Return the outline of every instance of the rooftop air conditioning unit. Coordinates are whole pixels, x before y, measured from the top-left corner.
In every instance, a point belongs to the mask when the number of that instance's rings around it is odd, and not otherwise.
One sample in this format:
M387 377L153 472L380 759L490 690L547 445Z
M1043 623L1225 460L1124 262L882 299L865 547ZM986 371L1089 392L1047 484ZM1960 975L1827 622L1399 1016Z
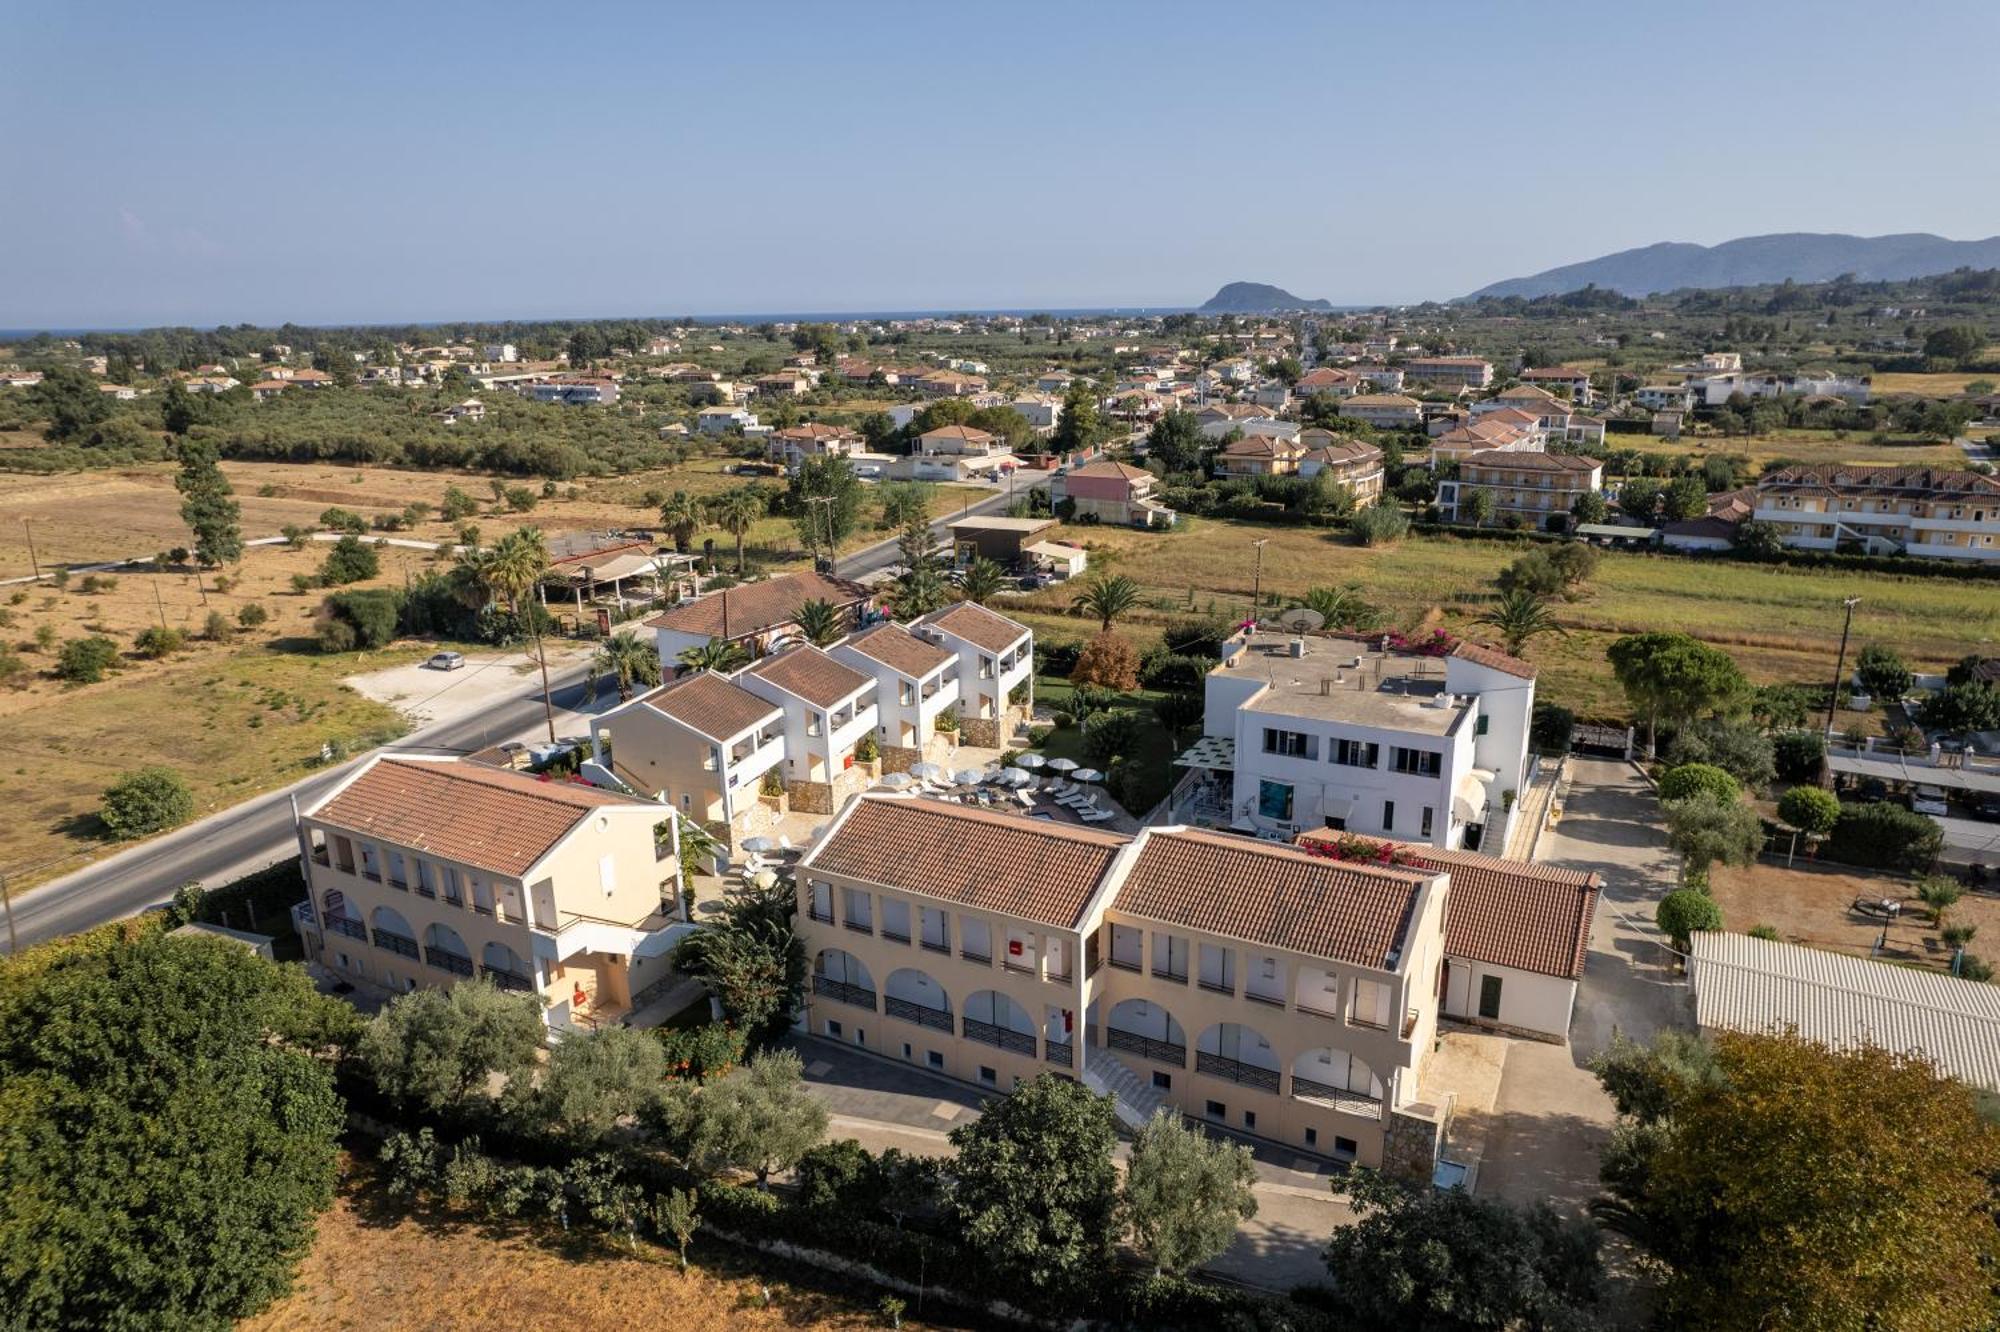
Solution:
M1294 658L1302 658L1306 653L1306 643L1302 637L1289 640L1288 645L1288 655Z

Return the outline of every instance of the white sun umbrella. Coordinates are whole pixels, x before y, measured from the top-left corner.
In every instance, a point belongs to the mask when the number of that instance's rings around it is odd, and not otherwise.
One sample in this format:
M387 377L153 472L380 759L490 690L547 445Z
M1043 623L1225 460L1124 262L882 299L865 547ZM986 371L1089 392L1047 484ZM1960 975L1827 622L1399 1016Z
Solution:
M777 874L769 869L758 872L751 881L759 889L767 890L773 887L777 881Z
M1080 766L1075 760L1065 757L1059 757L1053 760L1048 761L1046 765L1050 770L1067 773L1075 770Z
M775 851L781 848L779 838L767 835L757 835L747 839L742 843L743 849L760 854Z
M1089 768L1080 768L1071 773L1072 780L1089 783L1095 783L1103 780L1103 773L1095 769Z
M1028 771L1019 767L1009 767L1003 770L1002 777L1010 786L1017 787L1024 786L1033 780L1033 775Z
M961 785L975 785L985 780L985 770L977 768L967 768L954 773L954 781Z
M1013 763L1019 768L1029 770L1039 769L1047 763L1046 757L1036 752L1025 752L1015 756Z
M880 781L879 785L891 790L901 790L913 784L917 780L909 772L896 772L884 776Z
M912 776L920 780L933 780L941 778L947 775L947 770L941 765L933 761L925 760L912 765L909 771Z

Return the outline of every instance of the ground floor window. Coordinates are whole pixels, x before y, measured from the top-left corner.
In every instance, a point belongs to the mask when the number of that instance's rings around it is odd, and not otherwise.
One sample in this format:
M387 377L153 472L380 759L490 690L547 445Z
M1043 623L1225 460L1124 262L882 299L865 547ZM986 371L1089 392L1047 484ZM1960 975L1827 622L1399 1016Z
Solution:
M842 1023L828 1019L825 1023L825 1034L830 1037L839 1038L843 1033Z
M1293 787L1288 784L1261 779L1259 786L1258 805L1258 816L1273 821L1288 822L1292 819L1293 803Z
M1206 1102L1205 1111L1208 1117L1219 1120L1226 1119L1226 1107L1224 1103L1218 1101L1210 1100Z
M1256 1112L1246 1110L1243 1114L1243 1119L1245 1130L1255 1130L1257 1123Z
M1152 1084L1156 1089L1170 1090L1172 1085L1171 1075L1163 1071L1155 1070L1152 1073Z
M979 1081L988 1085L993 1085L997 1083L997 1071L990 1066L980 1066L978 1070Z
M1317 1128L1309 1127L1304 1130L1304 1141L1306 1146L1311 1147L1316 1147L1318 1142Z
M938 1051L927 1051L927 1062L931 1068L942 1070L945 1064L944 1056Z
M1334 1153L1336 1157L1351 1160L1358 1156L1358 1143L1353 1139L1341 1136L1336 1136L1334 1142Z
M1498 1020L1500 1013L1502 986L1502 977L1489 975L1482 977L1478 1009L1479 1017L1488 1020Z

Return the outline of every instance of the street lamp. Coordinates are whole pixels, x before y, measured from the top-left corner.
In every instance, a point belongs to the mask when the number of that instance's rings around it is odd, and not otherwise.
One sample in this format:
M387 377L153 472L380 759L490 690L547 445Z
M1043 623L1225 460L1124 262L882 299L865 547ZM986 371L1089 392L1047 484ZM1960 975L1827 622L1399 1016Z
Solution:
M1844 676L1844 665L1854 609L1861 599L1857 596L1851 596L1844 599L1845 616L1826 722L1826 733L1831 737Z
M1260 538L1253 541L1256 552L1255 569L1253 580L1253 603L1250 617L1253 624L1257 620L1261 603L1261 564L1264 550L1269 538Z

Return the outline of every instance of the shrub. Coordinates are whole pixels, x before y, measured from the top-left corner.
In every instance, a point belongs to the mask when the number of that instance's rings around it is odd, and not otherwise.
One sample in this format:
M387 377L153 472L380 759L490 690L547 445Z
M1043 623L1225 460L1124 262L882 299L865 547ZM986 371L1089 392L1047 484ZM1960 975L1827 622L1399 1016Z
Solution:
M448 487L439 506L440 515L448 522L456 523L477 513L479 504L472 496L455 487Z
M1035 650L1037 655L1037 674L1067 678L1074 669L1084 646L1081 640L1067 640L1045 643L1037 643Z
M1731 801L1741 799L1741 786L1735 778L1720 768L1701 763L1687 763L1667 770L1659 780L1659 796L1662 801L1685 799L1700 793L1707 792L1722 800Z
M195 812L194 796L184 778L173 769L152 765L127 775L103 793L99 817L113 836L121 839L145 836L187 822Z
M1827 857L1844 863L1879 869L1921 870L1931 864L1942 843L1942 828L1931 818L1887 801L1843 803L1838 819L1823 851Z
M237 627L236 623L220 610L211 610L205 620L204 624L203 637L212 642L227 642L234 638Z
M1531 744L1539 753L1551 755L1567 753L1573 740L1576 722L1574 711L1556 704L1539 703L1535 706L1530 731Z
M1791 782L1809 782L1818 780L1825 759L1826 747L1824 736L1814 731L1797 730L1780 733L1772 738L1773 759L1776 776Z
M78 592L87 596L116 589L119 580L114 576L99 574L90 574L83 577L78 584Z
M319 575L321 582L329 586L340 586L373 578L379 574L379 558L373 546L362 542L355 536L349 534L336 543L321 565Z
M70 683L83 684L100 682L116 664L119 653L117 644L107 637L94 635L86 638L70 640L64 643L59 654L55 672L58 677Z
M1679 888L1666 895L1656 909L1656 925L1669 936L1675 950L1684 953L1688 951L1691 934L1698 931L1720 930L1723 925L1722 913L1714 900L1705 893L1693 888Z
M317 622L315 633L318 646L322 652L339 653L355 650L358 639L354 626L344 619L324 618Z
M744 1061L747 1045L746 1033L729 1022L712 1022L696 1028L655 1028L655 1034L664 1047L668 1078L701 1082L726 1075Z
M1084 722L1082 746L1085 754L1099 767L1108 767L1114 759L1127 755L1136 744L1143 728L1139 713L1127 710L1098 713Z
M1668 761L1676 765L1693 763L1708 764L1726 771L1749 789L1760 790L1768 785L1776 774L1772 742L1756 725L1710 717L1689 722L1677 732L1667 750Z
M303 595L321 586L321 580L317 575L304 573L293 573L290 578L290 585L293 592L299 595Z
M1748 932L1750 937L1771 941L1781 941L1781 935L1775 926L1767 923L1759 923L1751 928Z
M1410 521L1401 509L1393 505L1377 504L1361 511L1348 521L1348 529L1360 544L1370 547L1394 543L1407 535Z
M1985 681L1951 685L1925 699L1919 710L1919 719L1926 727L1954 733L1978 731L2000 728L2000 684Z
M240 626L247 629L259 627L268 621L269 615L265 607L258 603L253 602L245 605L238 610L237 621Z
M366 650L380 648L395 639L404 596L398 589L382 588L350 590L329 596L322 605L321 614L325 618L343 620L353 627L356 645Z
M508 508L516 513L525 513L533 510L541 498L527 486L517 485L505 488L503 497Z
M1164 651L1173 655L1200 658L1211 662L1219 659L1222 641L1230 634L1231 627L1224 619L1217 617L1175 619L1162 629L1161 641Z
M1857 662L1857 674L1863 690L1877 700L1892 702L1899 700L1909 693L1914 683L1913 674L1903 660L1893 649L1880 645L1872 644L1862 649Z
M185 634L178 629L150 626L139 633L135 640L135 648L139 655L149 659L159 659L167 657L180 650L185 644Z
M1138 686L1138 654L1129 641L1112 631L1107 630L1092 638L1084 647L1070 675L1070 680L1079 685L1095 685L1119 691L1130 690Z
M353 535L358 535L367 531L368 525L367 520L359 514L337 506L326 509L319 517L319 525L333 532Z
M55 648L57 642L58 630L54 624L45 623L37 626L34 632L32 640L34 646L37 650L46 652Z
M1788 790L1778 803L1778 817L1788 826L1822 837L1832 832L1840 817L1841 803L1832 793L1815 786L1799 785Z

